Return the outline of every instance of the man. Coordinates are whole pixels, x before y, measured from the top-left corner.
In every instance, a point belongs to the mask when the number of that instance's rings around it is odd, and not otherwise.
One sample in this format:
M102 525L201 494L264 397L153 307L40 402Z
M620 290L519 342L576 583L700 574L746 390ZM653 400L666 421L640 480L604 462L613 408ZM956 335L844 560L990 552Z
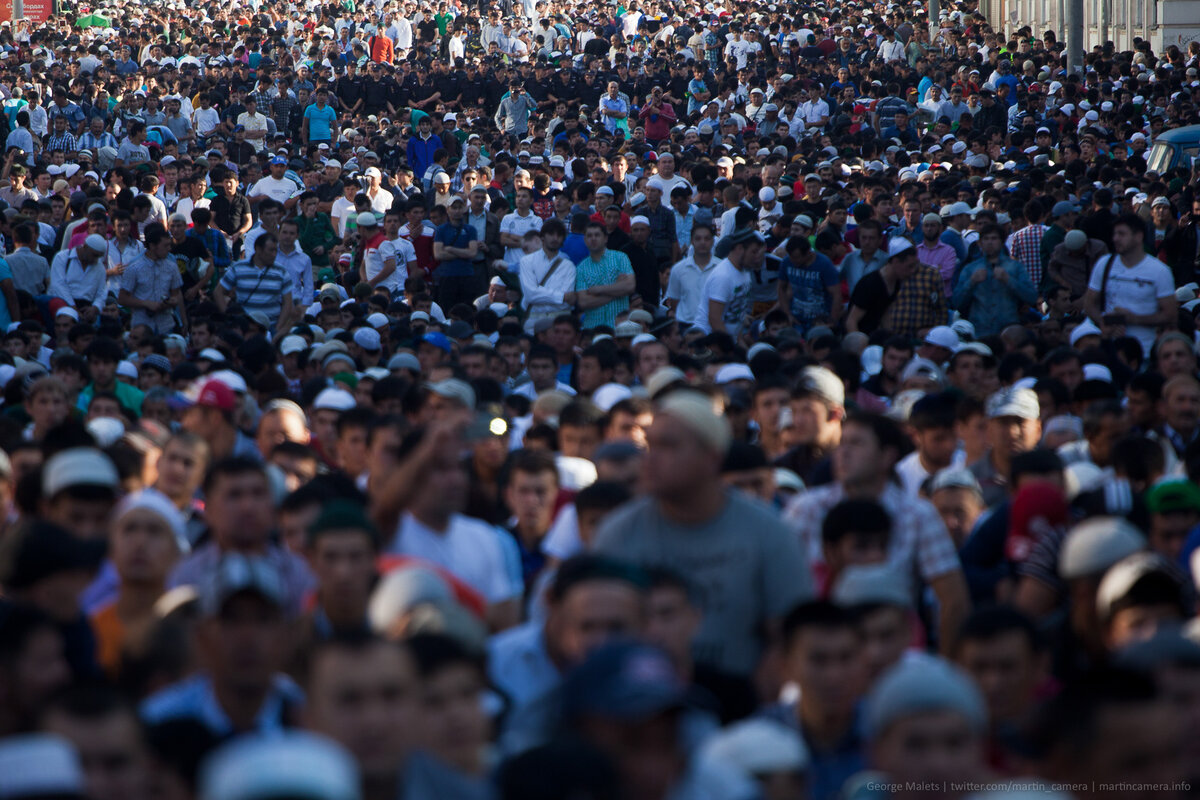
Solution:
M1052 207L1050 215L1051 223L1044 232L1039 248L1042 265L1048 264L1055 247L1063 242L1068 231L1074 229L1080 208L1070 201L1059 201Z
M275 264L284 270L291 278L293 295L293 304L295 308L306 308L312 301L315 289L314 284L312 259L299 247L299 221L295 218L289 218L280 223Z
M343 635L364 634L367 630L368 602L376 580L375 563L380 545L378 532L366 516L361 505L348 500L335 500L324 505L306 532L305 553L318 583L312 609L305 621L306 633L310 643Z
M218 738L245 732L275 733L296 725L304 694L293 682L279 672L287 656L289 627L285 614L287 602L283 580L266 556L229 552L216 558L206 557L209 567L200 583L202 616L196 631L198 649L205 654L205 669L150 696L142 705L142 719L151 724L183 719L196 720ZM265 475L259 470L264 500L268 503ZM200 550L192 558L200 557L206 551Z
M1177 375L1166 382L1162 388L1162 398L1160 403L1163 421L1161 429L1156 435L1167 443L1176 457L1183 459L1190 446L1200 435L1200 383L1190 375Z
M885 315L893 304L904 282L916 274L919 264L914 246L907 238L895 237L889 243L887 261L881 269L867 274L859 280L851 296L846 322L847 331L859 331L869 334L879 327Z
M157 222L147 227L145 235L145 251L122 273L118 304L133 309L131 327L146 325L158 336L172 332L177 324L173 309L178 309L182 328L187 328L186 314L182 297L182 280L176 259L171 255L172 239L165 227Z
M589 220L584 231L584 242L589 255L575 265L576 283L575 292L568 296L574 306L584 310L583 323L584 330L601 326L616 327L616 317L629 308L629 296L633 294L635 287L635 278L628 258L624 253L607 249L608 235L603 225Z
M474 231L477 240L483 243L477 254L473 265L477 278L485 278L491 271L491 264L504 256L505 250L501 243L501 220L487 209L488 196L487 187L481 184L475 184L468 193L468 206L466 214L466 222ZM415 262L415 251L411 257Z
M69 742L79 754L83 767L89 800L117 800L145 794L149 789L151 778L150 754L141 724L134 709L113 689L88 686L75 686L42 708L40 730L60 736Z
M566 227L559 219L551 218L541 225L541 249L521 257L518 272L522 294L522 304L533 318L553 318L570 310L572 304L566 301L575 293L577 284L576 267L567 256L559 252L566 237Z
M49 286L47 292L50 297L59 299L78 310L82 322L94 323L104 305L106 297L106 272L101 258L107 251L107 241L98 234L89 234L83 243L72 250L63 249L56 254L51 264Z
M788 614L782 625L782 671L785 678L799 688L799 700L768 706L763 715L802 733L812 759L809 769L809 789L813 798L835 798L844 784L865 766L866 757L860 700L868 685L867 661L864 655L863 639L849 612L826 601L815 601L799 605Z
M787 260L783 264L784 279L777 281L778 304L788 315L790 323L804 335L812 324L828 319L835 320L840 319L842 307L841 279L831 261L824 254L814 252L808 238L803 236L792 236L786 243Z
M721 487L720 468L732 437L728 423L714 413L710 399L689 391L676 391L664 398L646 435L649 446L645 467L648 494L607 517L596 534L593 549L643 565L671 567L696 585L704 586L703 621L694 646L695 661L736 675L748 676L756 666L762 646L761 632L788 609L811 593L802 553L774 515L740 493ZM751 541L738 533L749 528L758 532ZM736 558L729 557L734 550L741 554Z
M939 602L938 641L941 648L949 648L970 606L965 579L953 544L934 508L924 500L909 497L893 480L895 464L906 447L902 433L892 420L869 414L858 414L847 417L833 460L835 483L814 489L796 498L785 510L784 517L798 536L815 570L822 571L824 562L820 525L827 512L845 497L875 499L892 517L892 525L887 562L906 574L915 573L934 590Z
M293 213L303 189L294 181L286 177L287 167L287 160L282 156L274 156L270 162L270 174L257 181L247 194L251 205L257 204L268 198L282 204L285 211Z
M919 262L935 269L944 281L945 293L948 298L952 294L954 276L958 266L958 258L954 248L942 240L943 229L942 218L936 214L931 213L924 216L922 222L922 240L917 246L917 254Z
M1027 223L1025 227L1010 235L1006 242L1007 251L1012 258L1025 266L1034 287L1041 287L1046 262L1041 261L1041 243L1048 227L1041 223L1045 213L1042 205L1036 201L1030 201L1025 204L1023 211Z
M1145 225L1137 214L1127 213L1117 217L1112 229L1113 254L1096 262L1092 270L1084 300L1085 313L1097 325L1123 325L1127 335L1137 338L1142 345L1144 356L1149 357L1159 326L1174 326L1177 305L1173 275L1169 267L1145 252L1143 245L1146 230Z
M560 564L546 594L546 620L533 620L493 637L489 643L489 670L496 687L504 692L513 705L501 735L501 749L518 752L542 741L552 733L553 695L566 672L584 661L591 652L616 638L640 636L645 626L647 580L643 572L622 562L594 555L579 555Z
M292 322L294 286L292 276L282 267L277 264L278 240L274 234L264 233L256 239L253 255L250 259L233 264L222 276L214 292L214 299L220 311L225 312L232 300L236 300L246 314L260 312L266 315L270 325L281 337Z
M975 610L966 620L954 649L954 661L974 679L986 702L993 737L1006 735L1029 721L1037 706L1039 686L1043 684L1049 666L1042 635L1031 620L1017 610L1003 606Z
M516 135L519 139L527 136L529 124L529 112L537 110L537 102L525 92L523 85L515 79L510 85L508 94L502 98L495 113L494 120L497 127L506 135Z
M988 452L981 460L967 466L978 481L982 491L985 505L990 507L1001 502L1006 498L1013 456L1030 451L1036 447L1041 437L1040 407L1036 394L1030 389L1009 387L992 395L986 403Z
M874 686L864 706L871 767L898 788L890 793L900 800L914 800L924 795L921 787L963 785L986 779L991 773L985 761L985 749L988 720L986 706L978 688L968 676L939 658L904 660L883 675ZM920 741L927 746L913 748L913 741Z
M417 122L417 135L409 138L406 147L406 159L408 164L413 170L414 175L423 178L430 165L433 164L437 151L444 147L440 137L432 133L432 119L428 116L424 116Z
M517 272L521 260L525 255L522 246L525 234L531 231L540 231L544 220L532 211L533 194L531 188L521 187L515 190L514 198L515 208L501 220L500 231L500 242L505 248L504 259L509 270Z
M400 775L419 740L422 723L420 683L416 663L406 645L400 642L386 641L366 635L340 637L314 644L308 655L306 670L306 701L302 715L304 727L338 742L353 756L361 773L363 800L385 800L395 797Z
M881 249L883 242L882 226L875 219L862 220L855 229L860 249L851 252L844 258L839 266L842 276L846 281L851 296L862 277L870 273L878 271L887 261L888 255L886 250Z
M432 456L424 474L424 489L414 497L402 515L389 544L384 548L389 553L421 558L439 565L453 574L483 596L487 605L486 618L490 628L495 631L511 627L519 617L520 582L514 579L507 566L510 546L500 536L506 536L492 527L462 513L466 501L467 475L456 448L449 447ZM400 458L421 444L424 434L418 430L402 441Z
M251 229L253 222L251 206L247 198L238 191L238 182L236 174L227 169L213 170L212 179L213 188L217 190L217 196L211 200L209 207L215 228L225 237L230 253L236 254L240 251L242 238Z
M751 309L751 295L752 283L749 271L762 264L766 241L756 231L746 228L724 237L716 255L725 254L723 259L712 271L705 283L701 294L700 311L707 314L706 318L697 322L697 327L706 333L725 332L736 338L748 323Z
M963 267L953 293L953 303L960 313L971 320L979 337L997 334L1007 326L1019 323L1021 309L1036 302L1038 293L1024 264L1011 258L1005 251L1003 229L996 225L990 224L981 229L978 242L981 252L981 257Z
M691 255L685 257L672 266L664 301L665 305L674 312L676 320L689 326L696 324L696 316L701 313L700 299L704 283L718 262L712 253L715 236L712 226L698 223L691 228Z
M829 458L841 439L842 423L846 416L844 383L832 372L824 367L810 366L803 369L789 399L788 407L792 417L792 448L777 461L778 465L794 472L810 487L827 483L832 480Z
M522 449L513 453L507 464L507 479L504 483L503 492L504 501L512 516L508 527L520 552L523 582L528 593L545 565L545 557L541 549L541 543L549 530L554 517L554 500L559 490L558 470L554 456L543 451Z
M447 310L460 303L471 304L479 292L473 262L484 244L477 236L476 230L464 222L465 202L461 196L455 196L447 207L448 221L436 229L433 246L435 258L440 262L434 272L439 306Z
M912 497L918 497L926 479L953 465L958 442L955 430L955 399L947 394L927 394L914 403L909 414L908 425L915 449L898 462L896 471L904 489Z

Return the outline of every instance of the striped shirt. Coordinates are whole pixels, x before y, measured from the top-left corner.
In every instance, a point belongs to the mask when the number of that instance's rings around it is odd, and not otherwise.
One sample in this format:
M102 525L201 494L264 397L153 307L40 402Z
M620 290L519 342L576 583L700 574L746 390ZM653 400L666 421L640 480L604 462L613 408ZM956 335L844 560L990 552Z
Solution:
M265 313L273 326L277 323L281 313L284 297L295 294L292 277L285 268L277 264L273 264L265 268L261 268L246 260L231 265L221 278L220 286L235 295L238 302L247 314L260 311Z
M633 275L633 270L628 257L624 252L606 249L597 262L590 254L576 265L576 291L582 291L592 287L613 284L621 274ZM582 325L585 330L601 326L615 326L617 314L629 309L629 297L613 298L602 306L588 310L584 313Z

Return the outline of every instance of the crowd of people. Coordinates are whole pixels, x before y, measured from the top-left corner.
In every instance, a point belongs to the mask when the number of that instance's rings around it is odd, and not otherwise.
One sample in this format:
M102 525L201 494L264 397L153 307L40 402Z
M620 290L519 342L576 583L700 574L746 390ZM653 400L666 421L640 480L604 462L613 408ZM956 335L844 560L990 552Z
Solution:
M108 2L0 24L0 508L0 800L852 800L941 797L1186 797L1200 787L1200 335L1200 197L1191 159L1149 156L1162 134L1200 121L1200 48L1090 48L1073 74L1056 32L993 28L973 0L948 3L932 21L922 3L787 3L768 0L406 1L235 4Z

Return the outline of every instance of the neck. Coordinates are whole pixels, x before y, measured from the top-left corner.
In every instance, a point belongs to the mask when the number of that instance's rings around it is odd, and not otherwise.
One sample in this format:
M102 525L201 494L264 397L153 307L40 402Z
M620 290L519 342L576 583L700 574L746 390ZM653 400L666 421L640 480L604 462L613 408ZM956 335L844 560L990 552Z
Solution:
M855 497L873 499L881 496L887 484L887 477L872 476L859 479L842 481L842 486L845 494L849 497Z
M697 525L702 524L716 517L724 507L726 502L726 495L714 478L697 487L693 487L687 494L676 497L658 497L658 505L661 513L672 522L684 525Z
M269 685L250 687L231 687L214 681L213 686L214 693L220 706L230 719L236 730L247 730L254 726L255 719L268 695L270 689Z
M454 512L438 509L424 509L422 510L415 510L412 512L415 519L423 525L430 529L443 534L449 527Z
M831 712L813 708L805 700L807 693L802 697L797 709L797 714L807 737L814 743L828 748L837 744L849 731L853 724L854 717L852 712Z
M155 603L165 590L163 582L151 583L140 583L122 582L118 594L116 602L116 610L119 618L124 621L128 621L146 617L152 613Z

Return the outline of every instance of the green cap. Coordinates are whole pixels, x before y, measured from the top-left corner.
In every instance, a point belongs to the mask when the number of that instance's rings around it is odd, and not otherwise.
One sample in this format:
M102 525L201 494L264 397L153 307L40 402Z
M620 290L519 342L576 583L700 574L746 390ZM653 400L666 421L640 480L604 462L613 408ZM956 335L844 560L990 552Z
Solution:
M1162 481L1148 490L1145 497L1146 504L1151 513L1166 513L1182 511L1193 511L1200 512L1200 487L1185 479Z

